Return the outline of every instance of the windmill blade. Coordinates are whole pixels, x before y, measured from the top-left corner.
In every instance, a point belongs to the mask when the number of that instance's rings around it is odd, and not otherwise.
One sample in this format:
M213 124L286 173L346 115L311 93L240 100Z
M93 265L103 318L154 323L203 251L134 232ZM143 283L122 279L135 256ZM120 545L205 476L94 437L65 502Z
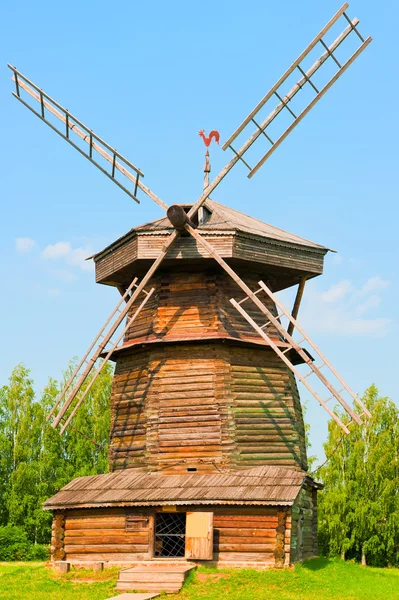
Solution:
M239 160L243 162L249 170L248 178L251 178L291 132L331 87L372 41L371 37L364 40L357 28L359 20L355 19L351 21L345 12L349 5L345 3L284 74L262 99L225 143L222 150L230 148ZM261 135L266 138L272 147L252 169L243 158L246 152ZM274 120L285 109L290 113L294 121L277 140L273 141L266 130ZM356 34L362 43L342 66L334 54L337 49L350 34ZM319 91L311 78L323 65L329 59L334 60L338 68L337 72L323 88ZM303 88L307 83L316 95L316 96L297 117L288 104ZM325 35L342 16L349 24L330 46L327 46L323 39ZM302 69L301 64L319 42L323 48L323 53L320 57L306 72ZM249 124L255 125L256 129L239 151L234 150L232 143ZM274 95L279 101L278 105L260 125L256 120L256 116L264 106ZM297 69L302 76L289 92L282 97L279 90L289 77Z
M275 316L258 297L259 292L263 291L276 302L275 297L263 282L259 282L260 288L254 293L239 276L226 262L206 239L196 230L186 223L185 228L208 252L230 276L233 280L246 294L246 298L239 303L231 298L231 303L257 332L269 345L312 394L320 404L337 423L345 433L350 433L348 428L328 405L328 401L334 398L338 401L354 422L361 424L362 422L360 417L345 400L342 396L343 391L349 392L353 399L363 410L363 415L370 416L369 412L362 402L353 393L336 371L301 328L296 320L292 318L280 303L277 304L282 311L280 315ZM302 341L307 340L318 355L323 361L323 366L327 366L339 382L343 385L343 389L338 391L313 363L309 356L284 328L279 320L284 314L304 336ZM289 343L289 347L282 352L264 330L266 325L259 327L242 307L241 304L249 298L260 311L265 314L269 322L273 324L285 340ZM299 354L310 370L309 375L303 376L290 361L286 355L287 351L293 349ZM311 374L316 375L332 396L324 401L306 379Z
M85 354L74 370L64 386L60 394L47 417L47 421L50 420L58 406L62 401L68 391L71 387L75 379L79 374L84 366L88 364L90 354L96 345L102 339L106 337L107 327L111 325L112 321L117 314L121 312L121 306L123 306L124 302L128 302L130 297L130 293L136 285L137 279L136 276L123 294L120 300L100 330Z
M138 203L137 192L139 188L160 206L166 210L168 206L146 186L140 181L144 176L143 172L98 136L78 119L54 100L13 66L7 65L13 72L12 78L16 86L16 91L12 95L23 104L91 162L127 194ZM132 191L115 178L117 170L134 186ZM40 112L31 104L20 95L22 90L31 98L40 105ZM74 141L73 134L88 144L87 152ZM111 164L109 172L98 162L97 154ZM47 117L49 112L60 121L60 128L56 127Z
M61 434L63 434L75 415L78 409L90 391L96 380L105 366L127 330L136 319L156 289L152 287L146 294L144 298L132 316L128 318L122 331L115 342L113 342L108 350L106 355L100 364L96 369L93 376L84 391L79 398L61 429Z
M364 39L357 29L358 19L350 20L345 11L350 4L345 3L302 53L229 138L223 146L223 150L230 148L234 154L232 158L205 190L187 214L191 218L238 161L242 161L249 170L248 178L252 177L300 122L372 41L371 37ZM271 146L269 150L258 162L253 168L243 159L246 153L260 136L267 139ZM287 110L294 119L292 123L276 141L272 140L267 131L269 126L283 110ZM313 76L329 58L337 64L338 71L322 89L318 89L312 80ZM342 66L339 62L334 53L344 40L353 34L357 36L361 43L357 50L348 59ZM295 115L289 105L290 101L302 90L305 85L309 85L315 94L314 98L299 115ZM340 18L345 19L347 25L340 35L328 47L323 38L326 34ZM256 116L263 107L274 95L279 101L278 105L262 123L258 123ZM319 59L305 72L301 64L318 43L322 46L323 52ZM302 76L289 92L284 97L278 92L288 77L297 69ZM235 150L232 144L241 133L251 124L255 126L255 130L239 150Z
M80 368L84 368L79 376L73 388L69 393L62 407L52 423L52 427L56 428L77 395L81 387L93 369L100 356L125 317L126 317L130 308L138 297L142 292L164 259L169 250L181 235L175 230L170 236L157 258L138 285L133 281L129 287L127 292L134 287L135 289L122 309L119 301L118 306L118 310L115 309L105 324L111 323L108 331L104 331L105 325L80 363ZM101 341L90 358L89 355L95 344L101 337ZM77 373L68 384L69 389ZM67 389L61 394L64 396ZM127 296L121 299L126 300ZM116 318L112 321L114 315Z

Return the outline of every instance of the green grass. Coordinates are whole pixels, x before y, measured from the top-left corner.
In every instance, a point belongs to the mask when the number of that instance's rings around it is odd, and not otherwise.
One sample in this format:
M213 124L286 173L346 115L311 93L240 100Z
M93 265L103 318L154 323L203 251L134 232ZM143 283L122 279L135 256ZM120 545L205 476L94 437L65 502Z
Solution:
M386 600L399 600L399 569L376 569L338 560L329 560L320 558L312 560L288 570L271 570L259 571L248 569L238 570L230 569L218 570L211 568L202 567L192 574L179 595L167 596L168 600ZM115 587L118 569L107 569L100 573L84 570L73 570L67 575L62 575L41 563L0 563L0 599L17 600L24 598L31 600L103 600L117 594Z
M102 600L117 595L115 584L117 577L118 569L108 569L98 573L86 570L73 570L66 575L60 575L58 571L46 566L42 563L0 563L0 598L10 600Z

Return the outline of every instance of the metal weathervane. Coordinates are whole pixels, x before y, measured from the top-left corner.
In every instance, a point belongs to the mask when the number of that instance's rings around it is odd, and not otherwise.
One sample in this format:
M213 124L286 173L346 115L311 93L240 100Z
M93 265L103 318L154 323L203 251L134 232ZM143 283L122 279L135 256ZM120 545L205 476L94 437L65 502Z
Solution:
M211 170L208 147L209 147L213 138L217 144L219 144L220 136L219 132L216 130L212 130L209 134L209 136L205 136L204 130L200 130L198 135L203 139L204 143L207 148L205 157L204 172L204 184L203 188L204 192L209 185L209 178Z

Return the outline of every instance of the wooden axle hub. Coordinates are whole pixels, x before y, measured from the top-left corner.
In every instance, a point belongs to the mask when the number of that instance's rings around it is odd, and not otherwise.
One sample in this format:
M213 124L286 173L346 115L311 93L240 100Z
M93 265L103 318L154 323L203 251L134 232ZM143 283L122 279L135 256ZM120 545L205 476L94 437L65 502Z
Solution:
M172 225L177 231L181 232L185 230L185 225L187 224L194 228L197 226L191 221L184 209L181 205L173 205L168 208L167 212L167 216Z

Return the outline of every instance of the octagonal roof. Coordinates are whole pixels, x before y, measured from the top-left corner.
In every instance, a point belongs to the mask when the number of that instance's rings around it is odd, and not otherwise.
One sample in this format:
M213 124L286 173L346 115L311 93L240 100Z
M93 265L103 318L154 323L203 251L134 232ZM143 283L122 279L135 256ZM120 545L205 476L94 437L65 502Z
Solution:
M280 289L295 284L301 276L313 277L322 273L324 256L331 249L263 222L212 200L207 199L198 226L200 232L229 264L254 269L259 272L264 272L279 280L275 289ZM130 282L133 276L144 272L158 255L167 239L174 229L168 218L165 216L154 221L135 227L104 249L93 256L96 266L96 281L112 285L123 285ZM198 264L210 259L209 254L190 236L183 235L170 250L164 262L164 267L185 263ZM190 205L182 205L188 209Z

